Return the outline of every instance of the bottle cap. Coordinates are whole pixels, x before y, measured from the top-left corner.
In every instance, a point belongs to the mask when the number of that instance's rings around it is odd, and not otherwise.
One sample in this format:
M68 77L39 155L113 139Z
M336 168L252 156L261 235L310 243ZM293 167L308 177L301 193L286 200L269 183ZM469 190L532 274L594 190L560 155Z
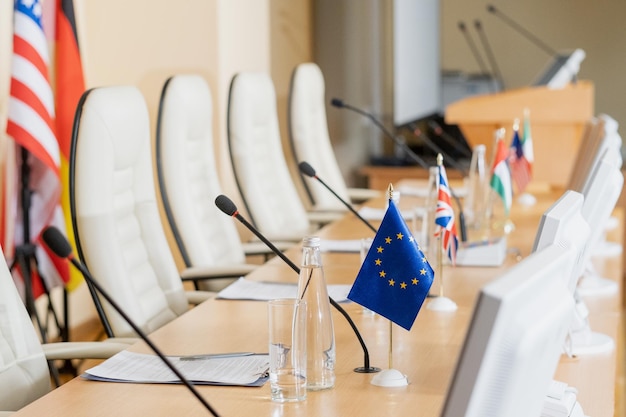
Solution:
M305 236L303 239L303 246L306 247L319 247L320 245L321 239L317 236Z

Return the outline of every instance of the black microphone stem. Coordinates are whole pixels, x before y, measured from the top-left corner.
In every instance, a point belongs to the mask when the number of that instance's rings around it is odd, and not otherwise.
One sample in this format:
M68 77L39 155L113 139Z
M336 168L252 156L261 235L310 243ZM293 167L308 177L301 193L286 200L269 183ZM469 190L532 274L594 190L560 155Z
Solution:
M428 122L429 127L432 129L435 134L446 142L450 145L456 148L462 152L467 157L471 158L472 152L464 146L458 147L459 145L456 139L446 132L436 121L431 119Z
M378 128L398 146L400 146L408 155L415 162L421 167L427 170L430 169L428 165L425 161L412 151L408 145L399 139L394 135L386 129L384 125L370 114L358 108L352 106L348 104L342 103L342 107L344 107L360 114L366 117L372 121Z
M73 265L80 271L85 278L106 300L122 317L133 329L150 348L181 381L214 417L219 417L219 415L211 406L200 394L195 388L157 347L123 310L109 295L100 285L95 279L93 279L82 263L78 262L71 254L68 258Z
M534 44L543 50L551 56L558 55L556 51L548 46L542 41L526 29L521 26L517 22L501 12L492 5L487 5L487 10L491 13L497 16L508 24L512 28L517 31L529 40Z
M351 205L346 202L333 190L320 178L316 175L314 178L318 181L334 195L360 220L372 231L377 234L377 229L370 223L359 214Z
M301 269L298 267L267 239L238 212L235 205L229 198L224 195L220 195L215 198L215 203L221 211L236 218L247 228L252 232L289 266L299 275ZM355 368L354 371L361 373L369 373L380 372L379 368L370 366L369 352L365 343L356 325L348 314L333 298L329 296L329 302L336 310L342 314L354 332L361 346L364 353L364 366Z
M369 353L364 341L358 329L353 321L346 311L331 297L329 295L329 302L335 309L345 317L358 339L364 352L364 367L355 368L355 372L365 373L378 372L380 369L370 366ZM253 227L250 224L246 219L237 212L233 215L266 244L294 271L299 275L300 273L300 268L298 267L269 241L264 237Z
M274 245L254 227L237 211L231 215L238 220L249 230L253 233L266 245L292 269L297 271L299 275L300 270L287 256Z
M488 59L493 70L494 75L498 82L501 90L505 90L504 80L497 64L492 50L490 44L479 20L475 20L474 24L476 30L479 34L479 37L484 48Z
M440 154L444 157L444 161L446 162L453 168L460 172L465 177L469 174L455 159L450 156L445 152L437 145L425 134L420 129L416 128L412 132L419 138L433 151L438 154Z
M420 166L427 171L429 171L430 167L407 145L389 132L379 121L370 114L360 109L345 103L341 100L335 98L330 101L332 105L340 108L344 107L360 114L368 118L399 146L401 146L406 153ZM458 207L459 215L459 224L461 241L465 242L467 238L465 219L461 203L457 195L452 191L452 187L449 187L452 195Z
M460 21L458 24L458 28L463 34L477 63L478 63L480 70L485 74L490 74L483 60L467 30L464 22Z

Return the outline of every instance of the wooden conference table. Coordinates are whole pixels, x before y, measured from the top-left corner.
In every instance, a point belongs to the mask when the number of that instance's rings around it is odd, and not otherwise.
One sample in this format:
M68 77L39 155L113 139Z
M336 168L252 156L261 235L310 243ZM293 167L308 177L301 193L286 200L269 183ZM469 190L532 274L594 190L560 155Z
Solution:
M201 386L197 388L221 416L422 416L434 417L439 415L471 315L476 295L480 288L516 262L515 256L509 255L503 268L445 268L446 295L459 305L458 311L451 313L435 312L422 308L410 333L394 325L393 367L408 375L409 386L399 388L382 388L369 384L373 374L356 374L352 369L363 365L363 354L354 334L342 316L333 310L337 346L336 385L333 389L308 393L308 398L302 403L278 404L270 400L269 382L260 388ZM165 416L204 416L209 413L182 385L149 385L84 381L79 376L18 412L16 416ZM221 300L209 300L152 334L152 338L166 354L177 355L242 351L267 352L267 307L265 302ZM567 382L579 389L578 398L588 416L613 417L616 357L614 353L578 358L562 357L555 379ZM538 189L535 194L539 202L531 208L514 207L511 214L517 229L509 236L508 247L519 248L522 257L530 253L540 216L561 193ZM364 314L360 305L344 304L362 334L370 352L371 365L388 368L389 322L381 317ZM614 296L588 301L593 329L617 339L620 305L619 292ZM351 284L355 278L359 262L359 254L323 253L326 278L329 284ZM373 234L353 216L348 216L316 233L325 238L359 239ZM297 281L295 273L275 257L248 277L255 280ZM621 258L605 260L598 265L599 271L616 279L621 278ZM407 208L416 203L413 198L402 197L400 207ZM286 254L299 264L300 252L297 247ZM150 352L142 342L130 348L135 351ZM383 200L371 203L382 208Z

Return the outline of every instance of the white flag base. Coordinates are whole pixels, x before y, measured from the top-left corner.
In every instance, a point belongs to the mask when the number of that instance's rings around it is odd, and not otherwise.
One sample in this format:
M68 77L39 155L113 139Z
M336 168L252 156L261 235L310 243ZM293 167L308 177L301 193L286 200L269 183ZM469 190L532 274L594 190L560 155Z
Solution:
M533 206L537 203L536 197L535 197L531 194L524 192L518 196L517 201L524 206Z
M434 298L429 301L426 307L430 310L436 311L440 311L449 312L456 311L458 307L456 303L450 299L446 297L439 297Z
M372 378L371 383L373 385L385 387L400 387L408 385L408 379L406 375L402 374L399 370L393 369L387 369L377 374Z

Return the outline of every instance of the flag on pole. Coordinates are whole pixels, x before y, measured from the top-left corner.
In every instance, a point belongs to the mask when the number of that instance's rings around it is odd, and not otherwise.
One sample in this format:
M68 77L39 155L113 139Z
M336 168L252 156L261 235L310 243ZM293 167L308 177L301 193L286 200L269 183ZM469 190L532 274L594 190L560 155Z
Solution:
M12 244L19 245L29 242L35 244L38 267L46 281L48 288L64 284L69 278L69 265L65 262L60 262L46 252L39 236L46 225L54 225L64 230L62 210L60 204L61 183L59 175L60 165L59 145L56 136L54 100L49 75L49 59L48 46L41 22L42 14L42 6L39 0L16 0L14 12L14 28L10 91L8 111L7 133L20 148L16 153L18 157L18 169L23 173L23 163L31 174L26 185L30 192L26 193L30 201L23 201L15 196L16 204L6 204L14 209L14 213L4 213L10 219L15 219L15 238ZM36 278L33 282L33 296L38 296L44 291ZM22 225L27 223L29 227L31 236L24 236ZM24 203L30 203L30 210L22 210ZM12 247L4 250L12 253ZM24 218L22 211L29 216ZM16 282L20 288L21 282Z
M438 168L439 174L437 192L438 190L438 196L435 215L435 222L439 227L434 236L441 236L442 249L445 250L454 266L456 259L456 254L458 247L458 241L455 221L455 217L451 202L451 192L449 185L445 168L442 162L442 157L440 153L437 158Z
M510 148L509 165L512 179L516 186L519 193L524 191L531 180L531 168L530 164L526 158L525 155L522 142L519 133L519 121L516 119L513 129L513 137Z
M348 295L349 299L383 316L407 330L411 328L432 284L434 273L393 201L389 198L389 206L384 216L381 224L352 287Z
M508 164L507 163L507 155L508 153L503 138L503 128L498 134L496 145L496 150L491 175L490 185L491 187L503 201L505 212L508 215L512 202L512 191L511 176Z
M55 81L56 124L60 155L60 176L62 185L61 202L63 210L66 234L75 252L76 251L71 216L69 193L69 160L74 117L78 102L85 89L85 85L82 66L80 57L73 2L72 0L57 0L56 16L55 57ZM71 268L69 280L66 284L66 288L70 291L76 288L82 280L82 276L78 270Z

